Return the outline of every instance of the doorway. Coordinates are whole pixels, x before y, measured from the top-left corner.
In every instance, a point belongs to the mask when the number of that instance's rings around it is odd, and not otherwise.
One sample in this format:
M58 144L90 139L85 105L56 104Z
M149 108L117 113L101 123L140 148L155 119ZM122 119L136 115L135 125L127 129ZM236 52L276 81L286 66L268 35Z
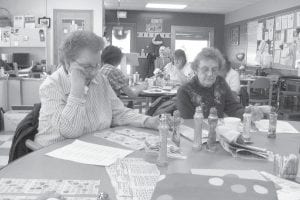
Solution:
M54 59L54 63L56 66L59 62L59 47L64 40L68 35L69 33L74 31L79 30L93 31L93 11L91 10L67 10L55 9L53 14L54 20L53 26L54 34L53 32L54 46L53 51Z
M177 49L181 49L185 51L187 58L187 62L192 62L196 56L203 48L208 47L213 47L214 45L214 28L212 27L204 27L182 26L171 26L171 48L173 52Z

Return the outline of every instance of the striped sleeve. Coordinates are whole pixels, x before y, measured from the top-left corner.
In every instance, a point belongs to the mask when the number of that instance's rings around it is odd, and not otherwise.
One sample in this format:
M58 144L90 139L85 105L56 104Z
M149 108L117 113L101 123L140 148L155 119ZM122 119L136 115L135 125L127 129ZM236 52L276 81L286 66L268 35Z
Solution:
M56 127L56 129L60 134L62 136L66 138L76 138L80 136L84 133L86 114L85 103L86 99L77 98L70 95L65 102L65 96L54 83L43 85L40 89L40 94L41 102L44 108L44 115L47 116L50 121L52 127Z

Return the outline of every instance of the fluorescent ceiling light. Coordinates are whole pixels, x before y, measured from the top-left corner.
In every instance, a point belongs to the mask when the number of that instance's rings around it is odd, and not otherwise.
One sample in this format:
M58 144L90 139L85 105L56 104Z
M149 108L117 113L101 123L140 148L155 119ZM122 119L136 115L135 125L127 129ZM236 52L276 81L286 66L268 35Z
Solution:
M155 8L170 9L183 9L188 5L176 4L168 4L152 3L147 3L145 7L148 8Z

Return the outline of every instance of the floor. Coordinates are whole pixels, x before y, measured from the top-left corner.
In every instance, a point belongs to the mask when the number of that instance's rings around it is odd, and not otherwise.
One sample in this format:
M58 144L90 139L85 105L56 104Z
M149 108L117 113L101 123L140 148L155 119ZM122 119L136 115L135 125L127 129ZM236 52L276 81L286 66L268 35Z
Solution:
M0 169L6 165L7 165L8 161L8 158L9 152L11 145L13 136L13 132L6 132L0 131Z

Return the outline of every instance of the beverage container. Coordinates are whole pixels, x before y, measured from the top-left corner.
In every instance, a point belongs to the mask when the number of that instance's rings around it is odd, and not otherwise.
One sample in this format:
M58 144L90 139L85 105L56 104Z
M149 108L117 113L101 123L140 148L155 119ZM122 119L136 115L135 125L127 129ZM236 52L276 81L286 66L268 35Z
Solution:
M160 123L158 127L160 138L160 146L159 153L157 161L157 165L163 167L168 165L167 156L167 138L169 130L168 131L169 127L167 122L167 118L165 114L162 114L160 119Z
M268 138L276 138L276 134L277 118L277 113L276 113L274 108L272 108L270 113L269 116L269 123L268 136L267 134Z
M133 73L133 84L137 84L139 80L139 75L137 71L134 75Z
M180 112L177 110L175 110L173 114L173 124L172 122L173 126L172 131L173 131L172 140L178 148L179 146L180 148L180 129L181 121Z
M196 109L194 116L194 137L192 149L195 151L200 151L202 148L202 133L203 117L202 107L201 106L197 106Z
M4 67L1 67L0 70L0 77L4 77L5 76L5 72Z
M246 141L246 143L251 141L250 128L251 130L251 109L250 107L246 107L245 109L245 113L243 115L243 130L242 137L244 141L245 143Z
M209 130L208 138L207 143L207 150L213 152L217 151L216 150L216 129L218 122L218 120L217 111L215 107L213 107L210 109L210 113L208 118Z

